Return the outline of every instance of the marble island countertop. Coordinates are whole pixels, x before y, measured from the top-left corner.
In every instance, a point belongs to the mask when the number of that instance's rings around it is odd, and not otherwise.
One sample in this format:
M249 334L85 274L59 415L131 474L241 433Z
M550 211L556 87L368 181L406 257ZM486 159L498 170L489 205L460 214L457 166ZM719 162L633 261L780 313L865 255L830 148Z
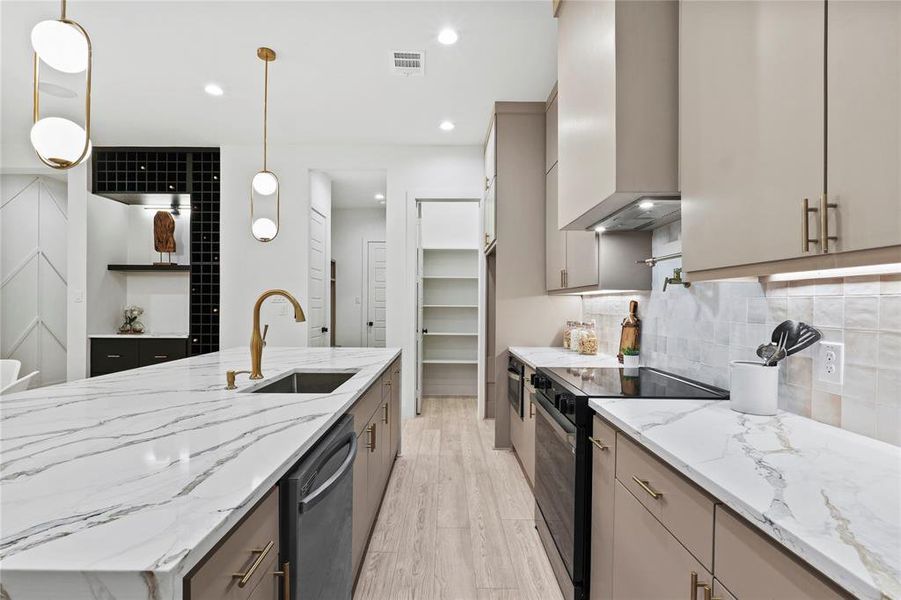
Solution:
M620 367L616 356L603 354L593 355L581 355L577 352L558 347L509 347L508 351L532 369L536 369L540 367L551 368L555 367L566 368L587 368Z
M857 597L865 598L901 598L901 448L784 411L770 417L739 414L730 409L728 401L593 399L589 402L596 412L818 570Z
M376 348L266 348L262 363L266 381L298 368L359 370L331 394L248 394L241 391L261 385L240 375L237 390L225 391L225 370L249 367L248 349L235 349L6 396L0 402L0 597L11 600L38 598L177 600L182 597L182 578L389 366L400 350Z

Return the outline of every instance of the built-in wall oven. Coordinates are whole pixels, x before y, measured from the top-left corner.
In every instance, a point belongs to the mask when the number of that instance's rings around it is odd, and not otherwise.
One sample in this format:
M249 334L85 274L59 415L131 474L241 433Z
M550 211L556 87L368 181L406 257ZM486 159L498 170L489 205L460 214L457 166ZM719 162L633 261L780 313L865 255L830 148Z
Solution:
M633 398L638 401L644 398L727 399L729 392L650 368L630 369L611 368L589 369L540 368L530 379L536 390L533 399L537 407L535 429L535 471L536 527L564 596L568 600L583 600L589 597L591 477L591 459L590 440L592 412L587 399L604 397Z
M524 375L525 371L524 364L511 354L508 358L507 379L507 396L515 415L522 419L524 415Z

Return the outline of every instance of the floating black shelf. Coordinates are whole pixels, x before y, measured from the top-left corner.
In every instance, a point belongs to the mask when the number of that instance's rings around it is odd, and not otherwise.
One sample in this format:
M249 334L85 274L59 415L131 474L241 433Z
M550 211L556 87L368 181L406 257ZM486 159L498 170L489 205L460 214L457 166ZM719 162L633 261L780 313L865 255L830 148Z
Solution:
M168 265L141 264L108 264L108 271L146 272L191 272L191 266L182 264Z

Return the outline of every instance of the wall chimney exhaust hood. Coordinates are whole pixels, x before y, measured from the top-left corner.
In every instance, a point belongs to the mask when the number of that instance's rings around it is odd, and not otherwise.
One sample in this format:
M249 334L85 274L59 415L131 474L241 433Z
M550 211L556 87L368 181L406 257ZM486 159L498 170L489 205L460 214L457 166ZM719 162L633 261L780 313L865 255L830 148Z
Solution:
M679 2L672 0L585 2L564 0L558 14L558 228L569 230L589 230L602 225L622 230L648 229L673 217L672 207L678 207L680 195L678 164ZM646 212L639 208L644 201L655 202L654 211Z
M603 233L623 231L649 231L678 220L681 215L681 203L679 198L645 197L629 204L603 219L594 225L594 230Z

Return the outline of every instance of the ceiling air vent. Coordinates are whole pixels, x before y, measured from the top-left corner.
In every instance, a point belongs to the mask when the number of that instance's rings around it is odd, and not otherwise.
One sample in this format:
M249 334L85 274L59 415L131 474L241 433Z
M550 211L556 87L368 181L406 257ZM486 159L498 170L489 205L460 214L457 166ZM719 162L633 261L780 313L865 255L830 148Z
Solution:
M419 51L393 51L392 65L393 71L397 74L408 76L420 76L424 75L424 53Z

